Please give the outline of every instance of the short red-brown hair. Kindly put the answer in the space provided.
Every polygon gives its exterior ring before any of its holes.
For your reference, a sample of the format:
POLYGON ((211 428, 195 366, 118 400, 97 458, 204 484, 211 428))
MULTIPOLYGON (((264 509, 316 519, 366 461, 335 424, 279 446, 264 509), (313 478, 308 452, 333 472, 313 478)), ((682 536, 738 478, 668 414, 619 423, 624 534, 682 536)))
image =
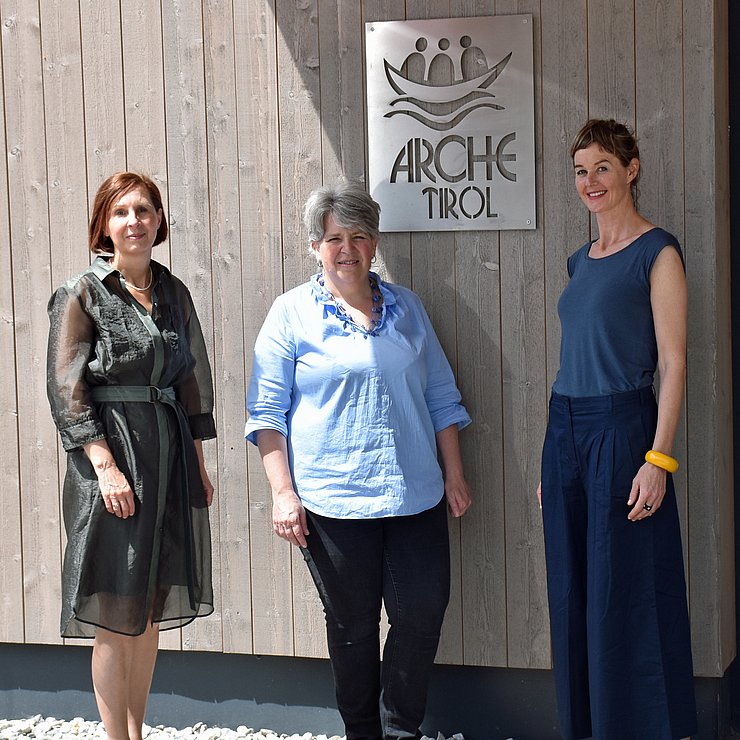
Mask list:
POLYGON ((168 237, 168 226, 162 203, 161 194, 156 184, 147 176, 131 172, 118 172, 107 178, 100 186, 95 197, 88 232, 90 251, 94 253, 113 253, 113 244, 110 238, 105 235, 106 225, 113 205, 124 195, 135 188, 139 188, 144 191, 155 209, 162 212, 162 219, 154 241, 154 245, 161 243, 168 237))

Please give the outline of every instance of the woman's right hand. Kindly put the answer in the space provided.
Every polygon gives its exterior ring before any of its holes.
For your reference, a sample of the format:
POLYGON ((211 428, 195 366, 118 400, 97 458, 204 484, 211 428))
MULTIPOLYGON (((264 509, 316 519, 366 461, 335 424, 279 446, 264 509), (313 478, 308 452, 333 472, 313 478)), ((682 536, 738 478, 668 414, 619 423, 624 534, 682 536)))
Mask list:
POLYGON ((283 490, 273 495, 273 530, 280 537, 297 546, 306 547, 307 543, 306 537, 309 533, 305 509, 296 493, 292 490, 283 490))
POLYGON ((134 495, 127 479, 114 462, 99 470, 96 469, 101 493, 107 511, 121 518, 125 519, 134 514, 134 495))
POLYGON ((538 484, 536 492, 539 504, 539 508, 542 509, 542 487, 541 480, 538 484))
POLYGON ((119 469, 105 439, 100 439, 84 445, 84 450, 97 476, 102 497, 107 511, 121 518, 125 519, 135 513, 134 495, 130 485, 124 474, 119 469))

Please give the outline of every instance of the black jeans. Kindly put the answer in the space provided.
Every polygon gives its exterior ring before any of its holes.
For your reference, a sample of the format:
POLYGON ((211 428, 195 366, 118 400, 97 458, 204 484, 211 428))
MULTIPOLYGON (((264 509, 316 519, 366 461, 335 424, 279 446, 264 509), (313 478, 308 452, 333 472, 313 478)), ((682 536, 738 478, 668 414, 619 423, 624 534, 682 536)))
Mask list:
POLYGON ((323 602, 327 626, 328 645, 335 682, 338 707, 344 722, 348 740, 393 740, 421 738, 419 728, 424 716, 429 680, 439 641, 442 622, 449 598, 450 572, 446 502, 444 498, 430 510, 410 516, 369 519, 332 519, 308 512, 308 547, 302 551, 323 602), (390 625, 380 666, 379 627, 381 603, 385 602, 390 625))

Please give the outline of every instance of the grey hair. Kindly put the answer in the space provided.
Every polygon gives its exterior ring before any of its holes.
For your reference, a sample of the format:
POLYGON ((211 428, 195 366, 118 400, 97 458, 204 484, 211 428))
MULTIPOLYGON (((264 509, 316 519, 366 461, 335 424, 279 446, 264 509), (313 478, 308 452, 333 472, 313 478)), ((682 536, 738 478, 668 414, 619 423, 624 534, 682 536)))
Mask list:
POLYGON ((343 179, 334 184, 325 185, 313 191, 309 196, 304 207, 303 219, 311 241, 321 241, 324 236, 324 223, 326 216, 331 215, 337 225, 343 228, 357 228, 373 239, 378 239, 380 235, 379 228, 380 206, 365 190, 359 182, 343 179))

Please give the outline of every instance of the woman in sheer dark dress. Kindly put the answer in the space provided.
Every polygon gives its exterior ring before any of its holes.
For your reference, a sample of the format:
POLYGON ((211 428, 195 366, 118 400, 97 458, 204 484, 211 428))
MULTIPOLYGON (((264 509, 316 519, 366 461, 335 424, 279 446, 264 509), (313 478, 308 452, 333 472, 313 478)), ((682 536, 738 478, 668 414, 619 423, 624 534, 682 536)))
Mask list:
POLYGON ((96 195, 89 230, 89 250, 98 255, 90 267, 61 286, 49 301, 50 328, 46 384, 52 413, 68 456, 63 495, 64 520, 68 539, 64 558, 61 628, 62 637, 94 637, 92 672, 97 702, 109 739, 139 740, 157 652, 159 629, 176 628, 213 611, 208 510, 214 491, 204 465, 201 441, 215 436, 211 372, 199 320, 187 288, 162 265, 151 260, 152 248, 168 236, 159 189, 148 177, 124 172, 108 177, 96 195))

